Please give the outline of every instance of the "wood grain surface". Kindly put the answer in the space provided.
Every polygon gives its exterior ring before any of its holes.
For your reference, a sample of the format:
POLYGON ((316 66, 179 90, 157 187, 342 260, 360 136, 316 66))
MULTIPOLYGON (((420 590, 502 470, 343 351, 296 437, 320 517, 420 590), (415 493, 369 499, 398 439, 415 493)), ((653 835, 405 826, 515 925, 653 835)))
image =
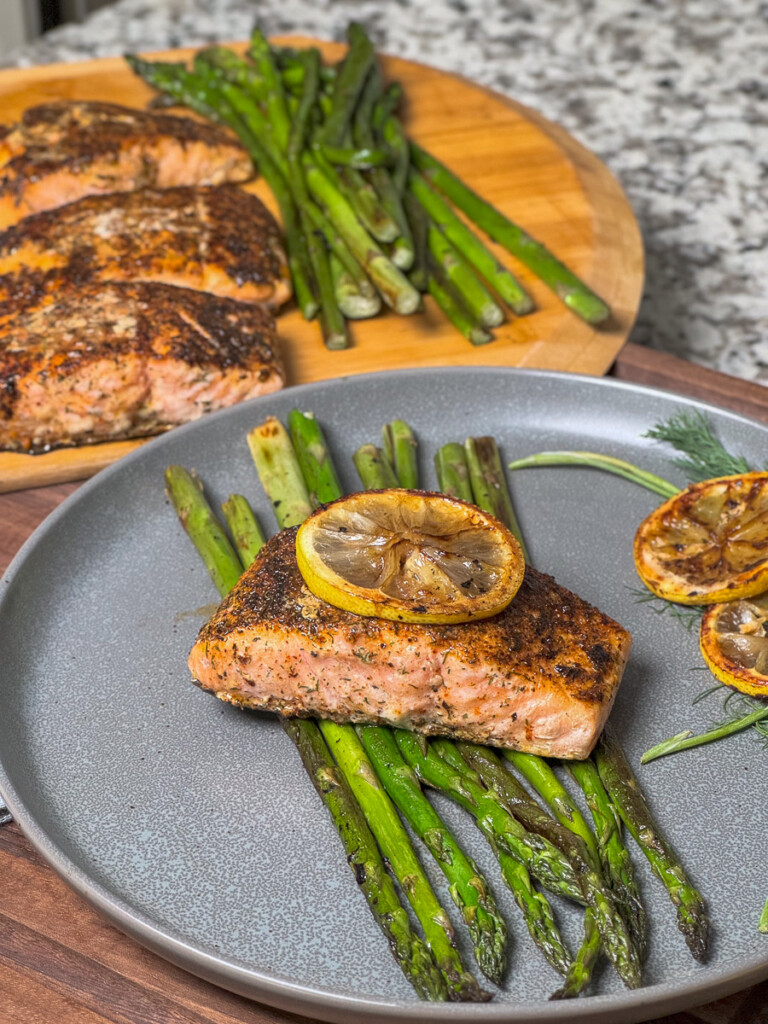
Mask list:
MULTIPOLYGON (((149 952, 111 926, 63 882, 32 848, 15 824, 0 829, 0 1020, 3 1024, 298 1024, 298 1017, 252 1003, 195 978, 149 952)), ((619 379, 637 381, 698 398, 768 421, 768 391, 631 344, 624 349, 611 372, 619 379)), ((71 483, 0 496, 0 567, 2 571, 34 527, 77 487, 71 483)), ((768 1024, 768 981, 709 1005, 659 1020, 654 1024, 768 1024)))
MULTIPOLYGON (((625 342, 636 315, 643 287, 643 249, 639 229, 625 195, 606 167, 567 133, 521 105, 451 74, 389 57, 383 61, 385 76, 403 82, 407 99, 404 121, 408 132, 495 205, 545 244, 609 303, 614 313, 609 324, 597 330, 578 319, 535 277, 498 247, 491 245, 501 261, 511 266, 533 296, 537 308, 531 315, 511 319, 497 330, 494 343, 474 348, 448 322, 427 298, 424 313, 403 318, 390 312, 352 325, 353 344, 347 351, 329 352, 323 345, 316 323, 307 324, 293 307, 280 317, 279 325, 290 385, 370 371, 416 366, 475 365, 523 366, 603 375, 625 342)), ((152 94, 120 58, 82 63, 0 71, 0 119, 14 121, 28 106, 55 99, 108 100, 143 107, 152 94)), ((124 453, 122 447, 105 444, 35 456, 0 456, 0 491, 86 477, 124 453)), ((267 187, 259 180, 248 187, 277 212, 267 187)), ((326 59, 335 60, 344 52, 339 44, 321 43, 326 59)), ((179 50, 161 56, 179 60, 193 51, 179 50)), ((295 45, 310 41, 290 39, 295 45)))

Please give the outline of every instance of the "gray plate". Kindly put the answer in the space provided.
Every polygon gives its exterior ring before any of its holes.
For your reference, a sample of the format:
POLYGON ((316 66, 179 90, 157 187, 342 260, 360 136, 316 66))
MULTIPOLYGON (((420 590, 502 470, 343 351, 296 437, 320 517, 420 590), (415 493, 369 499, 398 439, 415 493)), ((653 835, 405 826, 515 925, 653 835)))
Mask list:
MULTIPOLYGON (((420 1005, 393 962, 344 861, 337 837, 287 738, 271 717, 227 707, 189 685, 185 658, 216 594, 163 494, 163 471, 170 462, 197 467, 217 502, 236 489, 249 496, 269 531, 274 525, 250 461, 244 433, 271 412, 283 418, 293 406, 314 410, 326 428, 348 489, 357 487, 349 456, 395 415, 409 420, 419 436, 425 484, 435 486, 431 457, 441 442, 493 432, 509 458, 552 447, 610 451, 683 483, 661 448, 640 437, 652 423, 691 402, 630 385, 578 376, 495 369, 449 369, 379 374, 300 387, 220 414, 164 436, 95 477, 59 508, 23 547, 4 579, 0 605, 0 640, 3 652, 0 790, 26 834, 62 876, 120 927, 167 958, 226 988, 274 1005, 331 1021, 640 1021, 715 998, 768 976, 768 937, 755 931, 767 892, 764 868, 768 815, 766 755, 752 733, 649 765, 639 772, 660 821, 710 902, 714 931, 711 960, 702 967, 689 958, 664 892, 637 858, 653 924, 646 988, 627 993, 609 970, 602 972, 595 996, 564 1004, 545 1001, 559 980, 532 948, 485 845, 465 818, 438 802, 490 879, 511 924, 512 946, 508 982, 491 1005, 420 1005)), ((621 480, 588 469, 543 469, 516 474, 514 497, 535 564, 631 628, 636 643, 612 718, 634 764, 647 746, 683 728, 703 729, 721 716, 718 698, 690 706, 711 677, 701 670, 695 633, 638 600, 630 546, 636 525, 658 502, 652 494, 621 480)), ((726 446, 762 466, 768 446, 768 430, 732 414, 708 410, 726 446)), ((578 944, 578 914, 557 905, 567 938, 578 944)))

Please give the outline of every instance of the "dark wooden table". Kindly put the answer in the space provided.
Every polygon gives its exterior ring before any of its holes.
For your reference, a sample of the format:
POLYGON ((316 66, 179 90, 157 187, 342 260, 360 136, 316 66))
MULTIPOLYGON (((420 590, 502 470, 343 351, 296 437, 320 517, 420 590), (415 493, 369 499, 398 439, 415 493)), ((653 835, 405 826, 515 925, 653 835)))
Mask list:
MULTIPOLYGON (((29 844, 16 824, 0 828, 0 1024, 287 1024, 300 1018, 252 1003, 195 978, 144 949, 99 916, 54 873, 29 844)), ((768 423, 768 389, 694 366, 673 357, 631 344, 624 348, 611 372, 615 378, 643 383, 706 400, 768 423)), ((20 545, 49 512, 79 485, 63 484, 0 496, 0 568, 3 572, 20 545)), ((670 1017, 654 1024, 768 1024, 768 986, 767 982, 712 1004, 670 1017)))

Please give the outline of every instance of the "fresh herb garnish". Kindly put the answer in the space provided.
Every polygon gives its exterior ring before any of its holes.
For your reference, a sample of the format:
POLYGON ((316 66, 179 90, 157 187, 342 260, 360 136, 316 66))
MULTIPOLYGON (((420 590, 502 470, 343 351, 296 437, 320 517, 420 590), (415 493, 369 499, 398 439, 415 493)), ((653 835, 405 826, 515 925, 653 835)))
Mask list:
POLYGON ((678 621, 691 633, 698 630, 705 606, 684 606, 671 602, 659 597, 644 587, 628 587, 636 603, 648 605, 650 610, 659 615, 667 614, 678 621))
MULTIPOLYGON (((652 747, 642 755, 641 760, 643 764, 667 755, 709 743, 749 728, 753 727, 763 739, 764 745, 768 747, 768 704, 752 700, 730 690, 723 701, 723 709, 727 711, 732 703, 737 705, 726 718, 713 729, 703 734, 693 735, 692 730, 686 730, 652 747)), ((698 695, 694 703, 713 693, 727 688, 719 684, 698 695)))
POLYGON ((670 444, 685 457, 673 459, 673 464, 682 470, 690 483, 698 482, 716 477, 749 473, 751 468, 744 457, 731 455, 715 435, 709 421, 700 410, 691 411, 683 410, 656 424, 642 436, 670 444))

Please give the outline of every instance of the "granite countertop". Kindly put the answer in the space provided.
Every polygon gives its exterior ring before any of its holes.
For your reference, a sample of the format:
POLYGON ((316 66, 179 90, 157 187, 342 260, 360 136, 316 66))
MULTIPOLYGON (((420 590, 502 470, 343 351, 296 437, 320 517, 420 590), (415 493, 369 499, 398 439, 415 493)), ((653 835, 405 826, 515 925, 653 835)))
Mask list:
POLYGON ((80 24, 62 27, 4 59, 8 66, 77 59, 247 37, 256 17, 268 34, 300 33, 342 40, 349 19, 362 20, 381 50, 460 73, 507 94, 564 126, 603 160, 622 183, 641 225, 647 252, 646 289, 632 339, 734 375, 768 384, 768 4, 763 0, 569 0, 545 4, 522 0, 215 0, 121 0, 80 24))

